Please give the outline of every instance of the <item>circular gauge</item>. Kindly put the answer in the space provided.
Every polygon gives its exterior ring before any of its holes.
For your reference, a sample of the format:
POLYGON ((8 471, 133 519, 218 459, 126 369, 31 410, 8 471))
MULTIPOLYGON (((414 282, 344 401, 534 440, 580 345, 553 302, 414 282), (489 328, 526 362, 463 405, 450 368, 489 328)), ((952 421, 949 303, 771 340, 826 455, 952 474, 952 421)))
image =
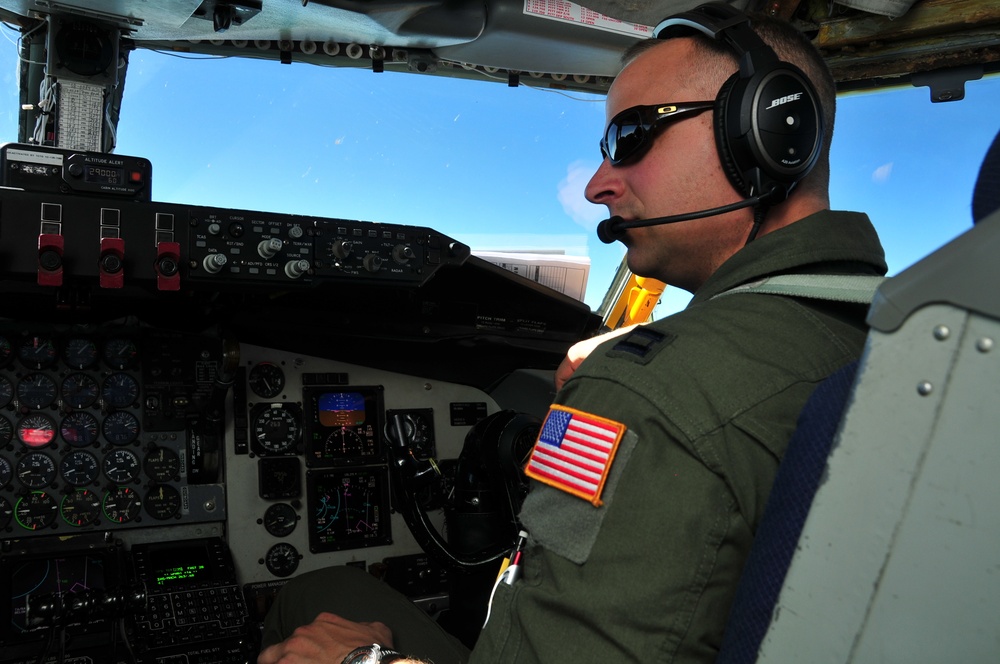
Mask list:
POLYGON ((102 432, 106 440, 111 443, 117 445, 126 445, 132 442, 138 437, 139 431, 139 422, 135 415, 126 411, 117 411, 108 415, 104 420, 102 424, 102 432))
POLYGON ((69 338, 63 349, 63 360, 70 367, 74 369, 85 369, 91 367, 97 362, 98 356, 98 350, 96 345, 93 340, 79 337, 69 338))
POLYGON ((5 336, 0 336, 0 367, 6 366, 12 358, 13 352, 10 340, 5 336))
POLYGON ((57 515, 58 505, 55 499, 47 493, 40 491, 34 491, 17 499, 14 509, 15 519, 20 526, 28 530, 36 531, 52 524, 57 515))
POLYGON ((63 497, 60 509, 61 516, 70 526, 81 527, 93 524, 99 519, 101 510, 101 501, 98 495, 86 489, 79 489, 63 497))
POLYGON ((150 516, 158 520, 167 520, 177 515, 181 507, 181 495, 175 487, 167 484, 159 484, 151 486, 144 502, 145 509, 150 516))
POLYGON ((178 475, 180 468, 180 460, 178 454, 169 448, 159 447, 153 447, 145 457, 143 465, 146 475, 156 482, 166 482, 175 479, 178 475))
POLYGON ((256 395, 262 398, 270 399, 278 395, 283 391, 285 384, 285 378, 283 370, 277 365, 269 362, 263 362, 254 366, 249 373, 248 381, 251 389, 256 395))
POLYGON ((302 490, 301 467, 300 459, 296 456, 284 455, 285 456, 263 457, 258 460, 258 488, 260 497, 266 500, 290 499, 299 497, 302 490))
POLYGON ((13 509, 8 501, 4 497, 0 497, 0 530, 6 529, 10 522, 13 513, 13 509))
POLYGON ((331 432, 326 438, 323 443, 323 451, 322 458, 335 458, 361 456, 365 455, 365 445, 360 435, 353 430, 345 427, 341 427, 331 432))
POLYGON ((119 487, 105 493, 103 501, 103 511, 106 518, 115 523, 123 523, 135 520, 140 515, 141 503, 138 493, 129 487, 119 487))
POLYGON ((101 391, 101 395, 108 406, 114 408, 125 408, 131 406, 139 396, 139 382, 129 374, 117 371, 106 378, 101 391))
POLYGON ((81 21, 71 22, 67 20, 55 34, 53 40, 55 55, 53 61, 57 67, 63 67, 76 75, 89 78, 97 76, 105 72, 114 64, 115 56, 114 44, 107 31, 95 30, 89 22, 81 21))
POLYGON ((0 415, 0 446, 5 446, 12 440, 14 432, 12 422, 4 416, 0 415))
POLYGON ((20 420, 17 429, 17 437, 25 446, 33 448, 43 447, 54 441, 56 434, 55 423, 49 416, 39 413, 31 413, 20 420))
POLYGON ((18 356, 23 365, 30 369, 37 370, 52 366, 57 359, 58 355, 54 342, 51 338, 40 336, 29 336, 23 339, 18 349, 18 356))
POLYGON ((47 486, 53 482, 56 476, 56 468, 55 463, 48 455, 38 452, 32 452, 21 458, 16 464, 16 475, 23 485, 30 489, 40 489, 47 486))
POLYGON ((294 573, 298 567, 301 556, 293 545, 283 542, 276 544, 269 549, 265 557, 264 561, 267 568, 274 576, 281 577, 287 577, 294 573))
POLYGON ((75 487, 81 487, 92 483, 97 479, 99 471, 97 458, 89 452, 77 450, 64 457, 59 464, 60 473, 66 483, 75 487))
POLYGON ((10 481, 13 475, 13 469, 9 460, 5 457, 0 457, 0 489, 4 489, 10 481))
POLYGON ((5 407, 9 404, 13 398, 14 389, 10 380, 5 376, 0 376, 0 408, 5 407))
POLYGON ((138 350, 134 340, 127 338, 122 337, 118 338, 113 338, 107 341, 103 350, 103 358, 107 365, 114 369, 121 370, 128 368, 134 365, 138 355, 138 350))
POLYGON ((58 388, 55 380, 43 373, 36 372, 27 375, 18 382, 16 392, 19 403, 25 407, 33 409, 42 409, 52 404, 56 400, 58 388))
POLYGON ((77 411, 67 415, 62 421, 59 428, 59 432, 65 442, 74 447, 87 447, 97 442, 100 425, 95 415, 87 412, 77 411))
POLYGON ((123 484, 134 480, 138 477, 140 470, 140 465, 138 457, 130 450, 118 448, 111 451, 104 458, 102 465, 105 476, 114 483, 119 484, 123 484))
POLYGON ((300 434, 300 427, 298 415, 290 409, 279 406, 271 406, 260 411, 254 419, 252 436, 262 454, 280 454, 294 449, 299 440, 300 434))
POLYGON ((95 379, 84 373, 77 372, 69 375, 62 381, 61 390, 62 397, 65 405, 75 409, 81 409, 89 407, 95 403, 100 393, 99 385, 95 379))
POLYGON ((275 503, 267 508, 263 520, 263 524, 267 532, 276 537, 284 537, 292 533, 296 526, 298 519, 297 515, 293 507, 286 503, 275 503))

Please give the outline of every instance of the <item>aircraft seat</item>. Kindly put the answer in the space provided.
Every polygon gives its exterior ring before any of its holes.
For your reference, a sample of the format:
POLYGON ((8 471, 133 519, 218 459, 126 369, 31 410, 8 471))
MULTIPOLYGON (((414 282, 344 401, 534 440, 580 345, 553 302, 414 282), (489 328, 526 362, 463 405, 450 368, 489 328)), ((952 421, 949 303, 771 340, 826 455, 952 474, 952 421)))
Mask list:
POLYGON ((860 362, 842 369, 819 386, 804 410, 779 471, 736 595, 717 663, 786 662, 994 662, 1000 649, 1000 413, 1000 175, 1000 133, 988 152, 974 190, 973 228, 882 285, 869 312, 870 333, 860 362))

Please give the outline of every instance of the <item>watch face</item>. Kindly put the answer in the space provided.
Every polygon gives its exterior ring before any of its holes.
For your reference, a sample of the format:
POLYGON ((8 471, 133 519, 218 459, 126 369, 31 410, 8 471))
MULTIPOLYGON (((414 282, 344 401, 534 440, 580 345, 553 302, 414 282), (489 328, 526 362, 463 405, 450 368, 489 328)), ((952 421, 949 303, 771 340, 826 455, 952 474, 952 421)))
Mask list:
POLYGON ((362 646, 351 652, 344 661, 343 664, 378 664, 379 659, 378 654, 378 650, 372 646, 362 646))

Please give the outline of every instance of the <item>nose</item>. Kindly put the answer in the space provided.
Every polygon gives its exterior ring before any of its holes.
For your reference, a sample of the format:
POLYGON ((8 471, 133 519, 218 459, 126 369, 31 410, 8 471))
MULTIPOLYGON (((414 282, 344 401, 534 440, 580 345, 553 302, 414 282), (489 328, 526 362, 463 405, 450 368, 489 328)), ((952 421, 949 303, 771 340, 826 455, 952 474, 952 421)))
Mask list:
POLYGON ((605 158, 589 181, 585 190, 585 196, 591 203, 608 205, 616 198, 621 195, 622 187, 621 179, 617 175, 609 160, 605 158))

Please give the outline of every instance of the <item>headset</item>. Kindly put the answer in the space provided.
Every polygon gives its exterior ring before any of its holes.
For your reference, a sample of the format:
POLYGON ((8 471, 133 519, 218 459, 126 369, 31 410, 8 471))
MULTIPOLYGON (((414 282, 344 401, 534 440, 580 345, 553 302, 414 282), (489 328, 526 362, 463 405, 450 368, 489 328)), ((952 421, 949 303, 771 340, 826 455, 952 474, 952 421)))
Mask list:
POLYGON ((664 19, 654 28, 653 37, 659 39, 701 33, 728 46, 738 59, 740 69, 721 86, 715 101, 714 123, 717 149, 726 177, 746 199, 730 205, 683 214, 627 222, 616 216, 598 224, 598 238, 607 243, 620 239, 626 229, 683 221, 721 214, 746 207, 775 204, 785 200, 795 185, 807 175, 816 163, 822 148, 824 121, 815 88, 804 73, 795 65, 780 60, 774 51, 754 32, 747 15, 724 3, 710 3, 664 19))

